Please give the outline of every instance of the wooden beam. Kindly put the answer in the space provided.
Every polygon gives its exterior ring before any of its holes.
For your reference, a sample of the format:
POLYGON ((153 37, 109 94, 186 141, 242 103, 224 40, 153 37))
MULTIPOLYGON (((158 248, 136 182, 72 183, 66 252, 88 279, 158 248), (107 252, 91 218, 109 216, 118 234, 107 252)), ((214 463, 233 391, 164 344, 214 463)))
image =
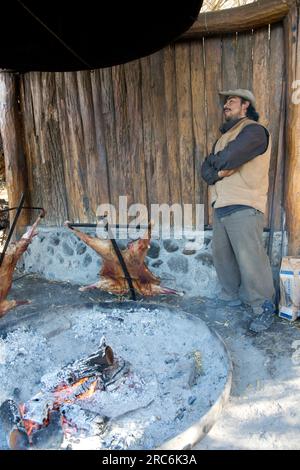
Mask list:
MULTIPOLYGON (((22 128, 18 103, 19 95, 19 77, 11 73, 0 73, 0 131, 2 138, 5 161, 6 179, 8 192, 9 206, 12 207, 18 206, 19 201, 22 193, 26 195, 27 189, 27 173, 25 156, 23 151, 22 128)), ((20 216, 17 227, 16 233, 19 234, 21 227, 27 225, 29 220, 29 211, 23 211, 20 216)), ((15 212, 11 210, 10 217, 12 221, 15 212)), ((27 199, 25 206, 30 202, 27 199)))
POLYGON ((288 245, 289 255, 296 256, 300 256, 300 142, 299 138, 300 134, 300 105, 299 101, 295 95, 299 96, 299 92, 292 87, 300 77, 300 58, 299 54, 300 48, 300 1, 298 0, 296 4, 292 7, 284 22, 285 44, 285 49, 287 76, 287 112, 286 133, 287 155, 285 186, 285 204, 288 238, 288 245))
POLYGON ((295 2, 295 0, 257 0, 254 3, 239 7, 217 11, 200 13, 197 19, 191 28, 180 37, 179 40, 193 39, 205 36, 210 36, 235 32, 245 31, 253 29, 257 29, 266 25, 281 21, 288 14, 289 10, 295 2))

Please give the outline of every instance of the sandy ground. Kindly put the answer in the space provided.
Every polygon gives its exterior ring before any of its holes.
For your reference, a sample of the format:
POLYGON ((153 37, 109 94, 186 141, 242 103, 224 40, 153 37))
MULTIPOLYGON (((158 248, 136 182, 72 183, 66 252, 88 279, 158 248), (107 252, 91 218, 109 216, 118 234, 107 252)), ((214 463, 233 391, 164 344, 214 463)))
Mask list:
MULTIPOLYGON (((153 301, 180 307, 201 318, 222 336, 231 354, 234 366, 233 384, 230 401, 226 406, 221 417, 203 440, 195 446, 195 449, 300 449, 300 320, 292 324, 277 317, 271 328, 262 334, 254 334, 247 331, 251 318, 251 313, 245 308, 228 308, 225 304, 202 298, 162 298, 154 298, 153 301)), ((96 291, 85 293, 78 292, 77 287, 67 283, 49 282, 32 275, 27 275, 16 280, 11 293, 11 297, 22 299, 29 298, 34 302, 30 305, 21 307, 10 312, 0 320, 0 335, 5 336, 10 331, 51 306, 57 306, 57 310, 66 305, 85 305, 113 299, 110 295, 96 291)), ((16 273, 16 278, 23 275, 16 273)))

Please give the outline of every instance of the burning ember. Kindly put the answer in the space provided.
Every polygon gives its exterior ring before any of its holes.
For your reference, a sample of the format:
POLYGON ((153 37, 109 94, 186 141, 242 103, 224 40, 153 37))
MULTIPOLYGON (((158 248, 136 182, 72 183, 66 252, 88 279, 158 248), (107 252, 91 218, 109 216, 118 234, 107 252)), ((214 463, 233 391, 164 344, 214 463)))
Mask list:
MULTIPOLYGON (((78 290, 85 291, 91 289, 99 289, 116 294, 125 294, 129 292, 129 287, 119 260, 112 243, 110 239, 101 239, 97 237, 92 237, 76 229, 72 228, 71 222, 66 221, 64 225, 71 230, 85 243, 95 251, 103 258, 103 262, 99 281, 93 284, 82 287, 78 290)), ((161 279, 154 275, 148 268, 145 263, 145 258, 150 247, 151 233, 151 224, 148 225, 147 236, 129 243, 126 249, 122 251, 122 256, 132 281, 133 286, 136 292, 143 296, 151 296, 159 294, 172 294, 183 295, 183 293, 169 288, 160 286, 161 279)))

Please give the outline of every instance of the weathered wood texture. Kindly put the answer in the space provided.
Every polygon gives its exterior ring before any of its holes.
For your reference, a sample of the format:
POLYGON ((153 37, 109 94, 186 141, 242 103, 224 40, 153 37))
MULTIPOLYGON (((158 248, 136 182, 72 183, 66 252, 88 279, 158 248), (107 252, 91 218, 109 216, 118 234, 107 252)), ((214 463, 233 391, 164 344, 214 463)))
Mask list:
POLYGON ((294 0, 258 0, 253 3, 245 5, 240 7, 230 8, 218 11, 206 12, 201 13, 190 29, 181 36, 182 40, 200 38, 204 36, 212 36, 234 32, 248 31, 251 29, 257 29, 282 20, 287 14, 291 5, 296 1, 294 0))
POLYGON ((287 223, 289 247, 289 254, 300 256, 300 136, 300 101, 299 97, 300 61, 300 2, 298 0, 287 16, 284 23, 285 43, 285 52, 287 67, 287 96, 287 121, 286 125, 287 131, 286 139, 288 156, 287 163, 285 185, 285 193, 286 195, 285 204, 287 223))
MULTIPOLYGON (((9 74, 0 74, 0 131, 2 139, 3 149, 5 160, 6 181, 8 188, 8 196, 11 208, 18 206, 22 192, 26 193, 26 198, 25 202, 29 203, 29 194, 27 190, 27 172, 26 163, 23 146, 22 131, 22 120, 20 119, 19 104, 19 99, 18 92, 20 87, 16 76, 9 74)), ((28 213, 23 211, 19 217, 16 232, 20 231, 22 226, 28 222, 28 213)), ((14 210, 10 214, 11 222, 15 214, 14 210)))
MULTIPOLYGON (((118 195, 128 195, 128 203, 168 203, 205 203, 206 224, 210 221, 210 208, 207 198, 207 187, 200 175, 201 164, 218 137, 222 116, 222 104, 217 91, 238 86, 254 89, 257 99, 257 107, 262 117, 262 122, 271 129, 274 141, 270 178, 275 178, 282 83, 284 71, 283 34, 282 24, 275 24, 258 31, 176 43, 152 55, 125 65, 88 72, 49 73, 31 72, 22 76, 21 108, 23 119, 29 190, 32 203, 45 206, 47 213, 46 224, 60 224, 67 218, 75 222, 94 222, 98 203, 111 203, 118 207, 118 195)), ((277 176, 274 210, 276 225, 279 229, 282 179, 277 176)), ((7 161, 12 158, 8 150, 7 161)))

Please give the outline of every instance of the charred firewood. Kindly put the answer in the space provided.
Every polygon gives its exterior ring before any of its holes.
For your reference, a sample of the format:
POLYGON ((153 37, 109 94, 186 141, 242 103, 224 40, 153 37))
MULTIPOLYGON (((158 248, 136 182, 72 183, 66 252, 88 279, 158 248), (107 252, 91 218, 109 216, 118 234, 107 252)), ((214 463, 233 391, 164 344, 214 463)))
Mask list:
POLYGON ((3 402, 0 407, 0 426, 3 430, 6 435, 8 444, 10 449, 19 450, 23 450, 28 449, 30 445, 28 436, 23 425, 22 418, 18 406, 13 400, 9 399, 3 402))
POLYGON ((32 434, 31 444, 34 449, 41 449, 45 450, 52 449, 59 449, 64 439, 64 435, 62 425, 62 417, 59 411, 54 410, 49 413, 49 425, 43 427, 32 434))
POLYGON ((27 450, 30 448, 30 444, 28 436, 25 430, 16 428, 11 431, 11 432, 8 437, 8 442, 10 449, 15 450, 27 450))
MULTIPOLYGON (((116 252, 110 239, 101 239, 97 237, 92 237, 72 227, 71 222, 67 221, 63 224, 69 229, 72 230, 74 234, 101 256, 103 262, 99 281, 91 285, 81 287, 79 290, 84 291, 91 289, 100 289, 112 293, 121 295, 129 292, 129 286, 116 252)), ((126 249, 122 251, 122 256, 129 274, 135 291, 144 296, 151 296, 159 294, 173 294, 182 295, 182 293, 175 290, 160 285, 161 280, 150 271, 144 262, 150 245, 152 224, 149 224, 148 229, 142 238, 129 243, 126 249)))
POLYGON ((1 426, 5 433, 6 433, 10 432, 13 428, 14 427, 19 425, 23 421, 22 420, 19 409, 16 403, 11 399, 7 399, 1 404, 0 409, 0 422, 1 426))
POLYGON ((99 375, 103 376, 105 373, 105 371, 109 366, 113 366, 114 362, 114 355, 112 350, 110 346, 105 346, 104 348, 100 346, 98 350, 87 358, 77 362, 72 365, 72 377, 70 376, 68 380, 71 382, 76 378, 88 377, 89 376, 99 375))

